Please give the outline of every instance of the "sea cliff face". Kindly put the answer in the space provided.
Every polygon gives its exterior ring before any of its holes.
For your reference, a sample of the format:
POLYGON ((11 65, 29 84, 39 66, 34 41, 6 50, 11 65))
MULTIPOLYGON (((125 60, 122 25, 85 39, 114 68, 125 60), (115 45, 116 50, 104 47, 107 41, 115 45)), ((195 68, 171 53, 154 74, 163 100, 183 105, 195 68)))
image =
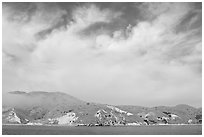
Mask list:
POLYGON ((26 98, 26 101, 31 100, 25 104, 8 104, 10 105, 3 104, 2 115, 2 120, 3 124, 17 124, 40 125, 65 125, 74 126, 78 125, 80 126, 84 125, 91 126, 100 126, 135 125, 152 125, 159 124, 157 125, 168 124, 202 124, 202 110, 200 107, 199 109, 186 105, 179 105, 172 107, 161 106, 149 108, 148 107, 132 106, 116 106, 103 104, 91 103, 85 102, 66 94, 58 92, 27 92, 17 92, 10 92, 11 95, 21 99, 23 103, 22 99, 26 98))

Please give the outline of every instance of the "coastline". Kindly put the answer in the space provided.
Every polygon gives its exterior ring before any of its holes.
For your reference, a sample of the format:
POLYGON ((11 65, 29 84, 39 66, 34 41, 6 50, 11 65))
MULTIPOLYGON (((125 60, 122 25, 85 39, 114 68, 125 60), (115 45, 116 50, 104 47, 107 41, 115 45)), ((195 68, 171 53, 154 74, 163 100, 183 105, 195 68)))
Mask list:
POLYGON ((85 125, 81 126, 77 125, 50 125, 46 124, 42 125, 36 125, 20 124, 2 124, 2 126, 10 126, 8 125, 15 126, 42 126, 57 127, 143 127, 158 126, 202 126, 202 124, 163 124, 147 125, 118 125, 102 126, 94 126, 96 125, 92 126, 89 126, 85 125))

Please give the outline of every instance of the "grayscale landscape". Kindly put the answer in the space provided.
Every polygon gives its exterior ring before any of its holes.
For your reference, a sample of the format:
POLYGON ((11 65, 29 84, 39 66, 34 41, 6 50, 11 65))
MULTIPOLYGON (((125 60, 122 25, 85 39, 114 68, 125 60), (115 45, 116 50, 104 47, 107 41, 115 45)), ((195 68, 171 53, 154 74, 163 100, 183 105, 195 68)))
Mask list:
POLYGON ((160 3, 152 2, 65 2, 36 3, 26 2, 2 2, 2 135, 9 135, 202 135, 202 2, 197 2, 160 3))

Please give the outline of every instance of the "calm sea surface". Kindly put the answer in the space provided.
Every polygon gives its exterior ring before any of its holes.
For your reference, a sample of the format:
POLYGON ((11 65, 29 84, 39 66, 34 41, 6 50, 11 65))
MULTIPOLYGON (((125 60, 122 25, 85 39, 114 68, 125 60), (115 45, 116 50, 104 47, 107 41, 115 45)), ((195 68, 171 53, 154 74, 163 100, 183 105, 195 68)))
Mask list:
POLYGON ((39 126, 21 125, 15 126, 17 125, 3 125, 2 128, 2 134, 4 135, 8 134, 13 135, 201 135, 202 133, 202 125, 169 125, 161 126, 163 125, 153 126, 132 126, 112 127, 80 127, 60 126, 39 126))

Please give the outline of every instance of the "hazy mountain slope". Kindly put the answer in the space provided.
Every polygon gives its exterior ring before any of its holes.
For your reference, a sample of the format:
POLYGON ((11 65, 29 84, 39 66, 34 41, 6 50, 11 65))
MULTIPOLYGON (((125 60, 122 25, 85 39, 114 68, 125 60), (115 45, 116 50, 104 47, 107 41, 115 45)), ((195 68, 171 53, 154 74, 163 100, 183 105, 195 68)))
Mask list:
POLYGON ((152 108, 137 106, 130 106, 126 105, 116 106, 108 105, 104 104, 90 103, 83 101, 64 93, 58 92, 41 92, 43 91, 35 92, 29 92, 29 93, 18 91, 8 93, 12 99, 6 105, 4 101, 2 112, 2 122, 7 123, 24 124, 29 123, 52 124, 94 124, 105 125, 126 124, 130 123, 141 124, 164 124, 193 123, 202 123, 202 110, 200 107, 199 109, 186 105, 178 105, 174 107, 163 106, 153 107, 152 108))
MULTIPOLYGON (((13 108, 15 108, 15 111, 18 116, 20 111, 22 113, 31 121, 35 121, 35 120, 51 118, 56 116, 61 116, 63 114, 61 113, 58 115, 58 113, 59 109, 61 111, 59 112, 65 111, 69 111, 70 108, 75 108, 75 106, 79 106, 80 105, 85 104, 85 102, 66 94, 58 92, 40 92, 42 91, 36 92, 29 92, 29 93, 18 91, 14 91, 16 92, 11 92, 9 93, 12 99, 13 97, 15 101, 12 102, 8 104, 8 107, 13 108)), ((4 108, 5 110, 6 106, 4 103, 4 108)))
POLYGON ((16 97, 15 100, 16 100, 20 103, 14 104, 13 105, 13 106, 21 108, 24 107, 29 106, 42 106, 48 108, 52 108, 58 105, 62 105, 65 104, 70 106, 75 105, 79 105, 84 103, 84 101, 82 101, 76 98, 64 93, 58 92, 48 92, 38 91, 26 93, 27 92, 14 91, 16 92, 10 92, 10 94, 12 97, 16 97))

